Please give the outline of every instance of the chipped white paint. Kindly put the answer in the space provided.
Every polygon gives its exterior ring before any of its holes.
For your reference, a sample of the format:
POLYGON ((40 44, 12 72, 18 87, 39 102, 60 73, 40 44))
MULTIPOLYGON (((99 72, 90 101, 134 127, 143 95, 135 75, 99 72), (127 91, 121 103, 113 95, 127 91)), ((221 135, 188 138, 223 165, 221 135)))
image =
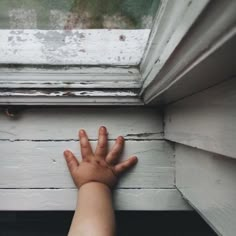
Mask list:
POLYGON ((131 68, 129 67, 125 68, 107 67, 109 68, 89 67, 84 67, 80 68, 74 67, 70 67, 68 68, 64 67, 59 70, 55 68, 26 68, 28 67, 20 68, 9 68, 0 68, 0 88, 67 88, 65 89, 74 88, 84 88, 88 89, 105 88, 110 88, 114 89, 119 88, 141 88, 141 78, 139 70, 136 68, 131 68))
POLYGON ((62 65, 74 64, 75 65, 138 65, 142 57, 149 35, 150 31, 149 29, 137 30, 125 30, 91 29, 87 29, 85 30, 73 30, 69 31, 59 30, 0 30, 0 63, 5 64, 39 64, 62 65))
MULTIPOLYGON (((0 166, 0 188, 63 188, 61 189, 75 188, 75 186, 70 175, 65 161, 63 155, 63 151, 67 149, 71 149, 80 160, 80 149, 77 141, 42 141, 38 142, 26 141, 17 141, 13 142, 9 141, 0 141, 1 162, 5 164, 0 166)), ((138 164, 122 177, 121 178, 117 188, 174 188, 174 162, 172 146, 164 141, 126 141, 125 148, 120 160, 124 160, 132 155, 136 155, 139 159, 138 164)), ((91 143, 94 150, 97 142, 93 141, 91 143)), ((114 141, 109 141, 109 147, 113 145, 114 141)))
POLYGON ((46 105, 44 104, 53 105, 143 105, 143 103, 138 95, 138 91, 133 91, 128 89, 123 91, 118 89, 116 90, 106 90, 102 89, 90 90, 76 90, 76 91, 68 89, 64 90, 49 90, 29 89, 31 90, 23 89, 13 90, 3 89, 3 91, 0 91, 0 104, 17 105, 46 105))
POLYGON ((64 91, 56 90, 58 91, 47 91, 41 90, 43 91, 37 90, 25 90, 21 89, 23 90, 18 90, 10 91, 12 90, 6 91, 1 91, 0 93, 0 97, 9 97, 13 96, 18 97, 22 96, 23 97, 38 97, 43 96, 48 97, 67 96, 74 96, 78 97, 85 96, 91 97, 89 96, 104 97, 114 96, 123 97, 128 96, 130 97, 134 97, 138 95, 134 92, 132 91, 111 91, 93 90, 73 91, 68 90, 64 91))
POLYGON ((236 178, 236 160, 212 153, 204 151, 178 144, 176 144, 176 186, 188 201, 200 214, 212 228, 216 231, 218 235, 225 236, 235 236, 236 228, 236 190, 235 186, 236 178))
POLYGON ((63 67, 59 69, 54 67, 50 68, 12 68, 0 68, 0 89, 0 104, 30 104, 37 105, 41 104, 68 105, 122 105, 141 105, 143 104, 138 94, 141 86, 140 74, 138 69, 128 67, 124 68, 106 67, 108 68, 90 67, 83 67, 79 68, 75 67, 63 67))
MULTIPOLYGON (((48 210, 74 210, 76 205, 77 190, 73 189, 4 189, 0 189, 0 210, 35 210, 39 211, 48 210)), ((172 210, 190 210, 192 209, 182 198, 178 190, 174 189, 119 189, 114 191, 114 208, 117 210, 155 210, 159 211, 172 210)))
POLYGON ((86 129, 90 139, 97 139, 97 130, 99 126, 104 125, 108 128, 109 135, 109 139, 114 139, 118 136, 121 135, 130 140, 152 140, 163 139, 163 133, 162 116, 157 109, 128 107, 119 108, 115 107, 109 108, 80 108, 48 108, 19 110, 13 119, 4 114, 3 109, 0 115, 0 139, 17 140, 77 140, 77 130, 81 128, 86 129))
POLYGON ((236 82, 235 77, 218 85, 181 100, 167 107, 165 121, 165 138, 169 140, 205 150, 236 158, 236 90, 236 82))

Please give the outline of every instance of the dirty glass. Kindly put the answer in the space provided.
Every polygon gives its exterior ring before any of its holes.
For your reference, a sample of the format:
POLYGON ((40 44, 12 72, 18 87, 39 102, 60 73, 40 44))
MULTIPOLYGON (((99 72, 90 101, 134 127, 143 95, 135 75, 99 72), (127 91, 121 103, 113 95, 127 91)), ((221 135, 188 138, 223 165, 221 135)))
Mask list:
POLYGON ((138 66, 140 63, 144 54, 156 13, 160 4, 160 0, 0 0, 0 64, 10 64, 37 65, 41 64, 50 65, 101 65, 138 66))
POLYGON ((88 29, 150 29, 152 25, 153 19, 158 8, 160 0, 0 0, 0 29, 30 29, 53 30, 88 29))

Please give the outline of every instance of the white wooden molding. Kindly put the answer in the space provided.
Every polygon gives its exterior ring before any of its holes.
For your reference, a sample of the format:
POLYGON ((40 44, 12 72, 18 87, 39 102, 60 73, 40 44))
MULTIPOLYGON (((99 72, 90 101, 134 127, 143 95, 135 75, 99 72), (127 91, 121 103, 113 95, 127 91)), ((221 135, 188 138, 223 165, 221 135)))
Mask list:
POLYGON ((99 89, 97 88, 105 89, 109 88, 114 89, 134 89, 141 88, 141 77, 140 73, 138 69, 133 67, 126 67, 122 68, 116 67, 78 67, 73 66, 65 67, 51 67, 39 68, 35 66, 31 68, 21 67, 0 67, 0 88, 17 89, 24 89, 28 88, 31 89, 36 88, 40 89, 44 88, 73 89, 99 89))
POLYGON ((141 78, 140 73, 137 68, 129 67, 120 68, 112 67, 80 67, 67 67, 62 67, 37 68, 35 67, 30 68, 22 67, 18 67, 14 68, 10 67, 4 67, 0 68, 0 104, 17 105, 144 105, 139 95, 139 91, 141 87, 141 78))
POLYGON ((16 140, 62 140, 78 140, 77 131, 83 127, 87 132, 90 139, 95 140, 97 139, 97 131, 100 125, 104 125, 107 127, 109 134, 108 138, 114 140, 118 135, 123 135, 126 140, 148 140, 163 139, 163 132, 162 115, 157 109, 147 108, 124 107, 122 108, 115 107, 107 108, 85 108, 81 107, 77 108, 39 108, 22 110, 10 111, 13 117, 9 117, 3 109, 0 113, 0 139, 15 141, 16 140))
MULTIPOLYGON (((236 21, 236 17, 234 9, 236 8, 236 1, 227 0, 225 1, 211 1, 210 3, 203 12, 197 21, 176 49, 168 59, 165 64, 160 61, 156 59, 156 64, 146 78, 147 80, 147 87, 144 86, 141 94, 145 103, 150 103, 156 99, 161 94, 169 88, 175 83, 185 77, 185 74, 194 68, 236 35, 236 30, 235 25, 236 21), (161 66, 158 65, 162 63, 161 66)), ((196 3, 202 1, 192 1, 196 3)))
POLYGON ((165 139, 180 143, 205 150, 217 153, 234 158, 236 158, 236 148, 235 144, 236 136, 236 80, 233 78, 213 87, 179 101, 167 107, 165 113, 165 139))
MULTIPOLYGON (((12 188, 17 189, 26 188, 59 188, 66 189, 75 188, 75 186, 70 175, 65 161, 63 155, 64 150, 69 149, 73 151, 80 160, 80 149, 77 141, 33 141, 0 141, 1 158, 1 162, 5 164, 0 166, 0 188, 12 188)), ((125 148, 120 160, 124 160, 131 156, 136 155, 139 161, 137 165, 123 176, 121 178, 117 188, 140 188, 144 189, 148 188, 152 189, 157 188, 174 188, 174 162, 172 146, 164 141, 126 141, 125 148)), ((95 151, 96 142, 92 140, 92 146, 95 151)), ((114 141, 109 143, 110 148, 113 145, 114 141)))
POLYGON ((190 203, 216 232, 218 235, 227 236, 234 236, 236 231, 236 219, 235 215, 236 211, 236 190, 235 186, 236 176, 236 160, 208 152, 178 144, 176 144, 176 149, 175 153, 176 159, 176 185, 185 199, 190 203))
MULTIPOLYGON (((117 91, 113 93, 108 92, 108 93, 101 91, 93 91, 94 95, 92 96, 68 96, 70 95, 64 96, 58 96, 52 92, 51 96, 31 96, 27 93, 21 93, 21 96, 16 96, 15 92, 9 94, 9 92, 7 96, 0 96, 0 105, 7 105, 16 106, 20 105, 33 106, 45 106, 43 105, 50 106, 132 106, 140 106, 144 104, 143 102, 137 94, 135 95, 132 91, 124 93, 117 91), (131 94, 131 96, 127 96, 127 94, 131 94)), ((87 94, 87 90, 80 92, 87 94)), ((38 94, 38 91, 36 89, 35 94, 38 94)), ((71 91, 66 91, 70 94, 71 94, 71 91)), ((62 94, 67 92, 63 91, 62 94)), ((45 91, 42 92, 45 94, 45 91)))
POLYGON ((177 46, 181 41, 206 6, 209 2, 209 0, 194 1, 186 0, 173 1, 169 0, 164 0, 162 3, 157 14, 148 44, 144 57, 142 60, 140 68, 144 81, 143 90, 147 87, 154 78, 153 73, 158 74, 161 69, 166 62, 174 51, 177 46))
POLYGON ((236 73, 236 53, 235 55, 236 47, 236 33, 233 37, 226 42, 214 52, 205 59, 199 62, 197 66, 190 70, 179 80, 174 83, 166 90, 153 100, 152 100, 151 104, 160 105, 167 105, 171 103, 175 102, 186 97, 218 84, 229 78, 235 77, 236 73))
POLYGON ((141 87, 140 73, 137 69, 128 67, 126 68, 98 68, 94 67, 90 68, 86 67, 79 68, 75 67, 64 67, 59 69, 54 67, 45 69, 35 68, 5 68, 3 66, 0 70, 0 104, 4 105, 8 104, 9 105, 142 105, 143 103, 139 96, 139 91, 141 87))
POLYGON ((94 29, 68 30, 0 30, 0 64, 10 64, 59 65, 133 65, 138 65, 142 57, 149 36, 150 30, 148 29, 129 30, 111 29, 94 29))
MULTIPOLYGON (((40 211, 55 210, 53 211, 62 210, 75 210, 76 202, 77 190, 75 189, 4 189, 0 189, 0 210, 35 210, 40 211), (17 195, 17 201, 15 200, 17 195)), ((161 211, 186 210, 193 210, 182 198, 178 190, 174 189, 119 189, 114 191, 114 208, 117 210, 148 210, 152 211, 157 210, 161 211)))

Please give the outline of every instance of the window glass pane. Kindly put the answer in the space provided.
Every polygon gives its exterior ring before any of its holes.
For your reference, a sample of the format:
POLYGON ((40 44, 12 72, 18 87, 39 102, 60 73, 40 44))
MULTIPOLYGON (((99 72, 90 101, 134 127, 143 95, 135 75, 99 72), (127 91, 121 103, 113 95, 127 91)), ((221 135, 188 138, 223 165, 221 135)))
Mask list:
POLYGON ((0 0, 0 63, 59 64, 80 64, 93 65, 97 64, 118 65, 138 65, 142 57, 149 35, 153 20, 159 5, 159 0, 0 0))
POLYGON ((105 28, 118 29, 136 29, 151 28, 152 21, 159 4, 159 1, 155 0, 0 0, 0 28, 3 29, 80 29, 101 29, 105 28))

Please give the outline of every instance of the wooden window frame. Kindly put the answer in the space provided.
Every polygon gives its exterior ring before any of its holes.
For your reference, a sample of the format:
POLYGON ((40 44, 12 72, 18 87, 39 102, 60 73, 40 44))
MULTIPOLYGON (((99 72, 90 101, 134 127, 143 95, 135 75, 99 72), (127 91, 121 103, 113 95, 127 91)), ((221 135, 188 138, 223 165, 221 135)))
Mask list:
POLYGON ((216 3, 209 0, 194 1, 188 0, 175 1, 169 0, 162 0, 155 19, 154 23, 144 55, 139 67, 126 66, 108 67, 94 67, 66 68, 63 71, 53 67, 46 69, 32 69, 24 70, 21 68, 8 69, 0 68, 0 104, 3 105, 136 105, 155 104, 157 96, 168 88, 174 83, 182 78, 185 74, 217 49, 235 34, 235 26, 234 1, 225 1, 228 10, 228 14, 220 14, 218 20, 214 20, 214 11, 208 6, 214 4, 219 8, 222 3, 216 3), (208 10, 208 17, 201 22, 201 17, 206 10, 208 10), (210 29, 205 29, 211 25, 210 29))

